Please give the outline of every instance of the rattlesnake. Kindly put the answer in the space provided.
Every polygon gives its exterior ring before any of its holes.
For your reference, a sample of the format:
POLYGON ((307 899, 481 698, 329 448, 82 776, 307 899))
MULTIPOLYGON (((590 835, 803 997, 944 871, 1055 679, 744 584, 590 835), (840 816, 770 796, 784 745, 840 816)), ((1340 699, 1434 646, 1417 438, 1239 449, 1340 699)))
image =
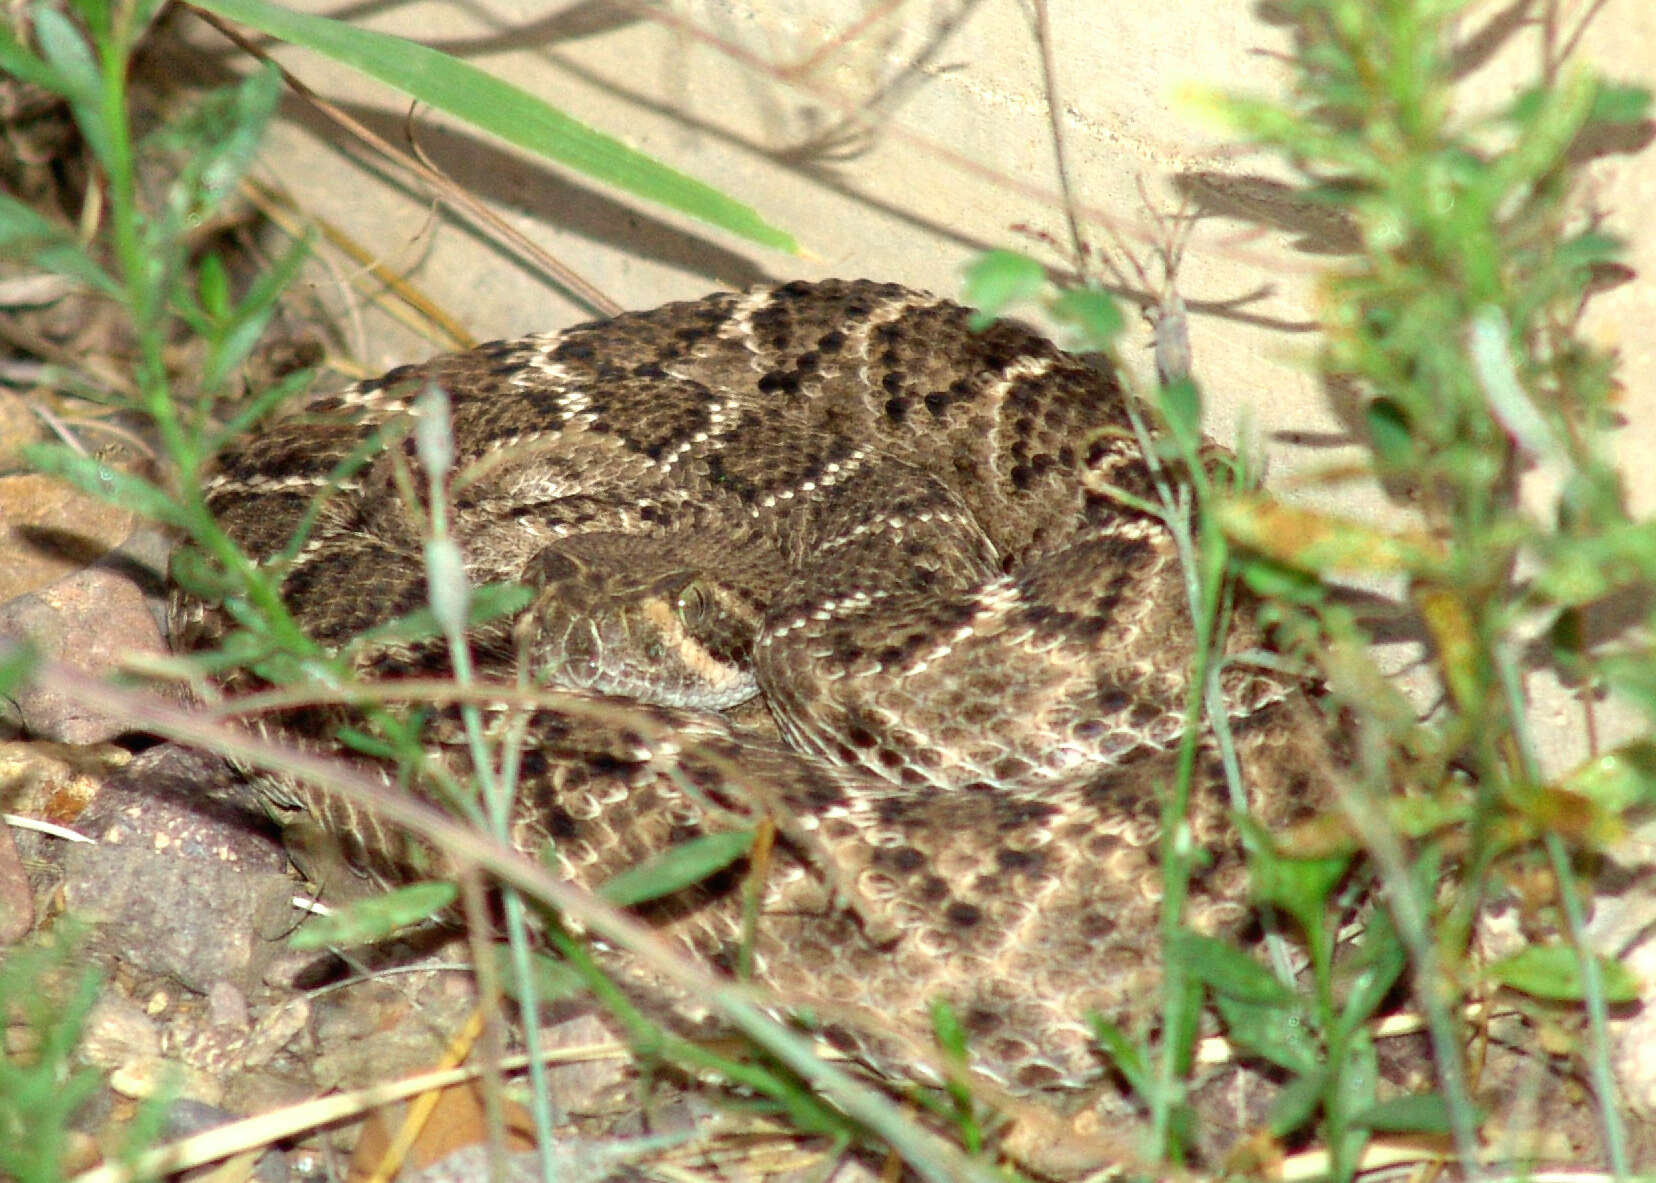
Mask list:
MULTIPOLYGON (((890 284, 828 281, 726 293, 437 358, 327 396, 221 456, 207 498, 228 533, 255 558, 276 563, 285 603, 316 639, 330 647, 425 603, 423 483, 406 425, 415 396, 435 383, 450 399, 456 471, 447 489, 449 523, 474 584, 519 580, 538 590, 531 607, 470 637, 481 674, 509 680, 525 659, 537 684, 565 689, 569 709, 543 705, 530 719, 513 835, 526 851, 553 844, 563 872, 589 886, 752 803, 744 783, 792 818, 770 867, 752 949, 754 974, 791 1001, 846 1019, 829 1030, 878 1061, 931 1042, 930 1000, 952 1003, 979 1071, 1020 1090, 1089 1081, 1101 1068, 1084 1015, 1140 1018, 1156 998, 1161 802, 1184 730, 1193 645, 1183 573, 1165 524, 1110 490, 1153 499, 1155 489, 1115 378, 1010 321, 974 331, 962 306, 890 284), (657 724, 651 739, 593 709, 624 701, 657 724), (733 722, 722 714, 757 693, 774 724, 733 722), (377 429, 391 442, 351 467, 377 429), (840 907, 836 884, 848 887, 859 907, 840 907)), ((1267 828, 1294 822, 1325 799, 1326 757, 1297 686, 1237 658, 1260 641, 1238 613, 1221 681, 1252 808, 1267 828)), ((1187 921, 1204 932, 1233 931, 1246 920, 1245 874, 1215 748, 1205 739, 1199 747, 1189 824, 1200 847, 1187 921)), ((732 965, 741 935, 733 872, 650 916, 716 965, 732 965)), ((265 782, 268 795, 306 806, 382 870, 408 855, 374 818, 304 786, 265 782)), ((446 667, 442 647, 381 645, 364 651, 363 673, 381 680, 446 667)), ((214 643, 229 627, 226 613, 181 596, 174 629, 186 649, 214 643)), ((426 742, 453 767, 466 764, 452 717, 437 715, 426 742)), ((326 712, 291 712, 282 731, 328 746, 326 712)))

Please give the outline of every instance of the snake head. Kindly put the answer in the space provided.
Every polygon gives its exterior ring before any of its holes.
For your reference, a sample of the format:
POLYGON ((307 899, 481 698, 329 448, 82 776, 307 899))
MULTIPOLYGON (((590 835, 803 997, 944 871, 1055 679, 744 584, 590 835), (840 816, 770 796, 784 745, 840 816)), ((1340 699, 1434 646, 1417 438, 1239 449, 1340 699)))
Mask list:
POLYGON ((757 691, 748 658, 759 619, 738 594, 637 537, 618 533, 573 536, 548 546, 534 558, 524 578, 543 589, 517 624, 516 641, 529 656, 535 680, 549 687, 595 691, 662 705, 724 710, 750 699, 757 691))

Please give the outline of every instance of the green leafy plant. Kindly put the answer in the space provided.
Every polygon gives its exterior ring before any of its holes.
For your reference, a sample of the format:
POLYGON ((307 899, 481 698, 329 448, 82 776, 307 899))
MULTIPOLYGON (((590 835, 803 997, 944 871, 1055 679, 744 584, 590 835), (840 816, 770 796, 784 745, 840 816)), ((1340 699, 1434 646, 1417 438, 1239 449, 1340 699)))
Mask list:
POLYGON ((80 960, 78 943, 66 925, 47 942, 0 956, 0 1018, 6 1023, 7 1037, 0 1049, 0 1175, 24 1183, 48 1183, 61 1177, 66 1164, 71 1120, 99 1087, 99 1076, 95 1069, 77 1066, 76 1056, 82 1031, 100 987, 100 976, 93 968, 74 968, 80 960))
MULTIPOLYGON (((190 253, 184 230, 207 217, 240 180, 275 102, 278 79, 269 69, 211 95, 146 137, 135 137, 126 79, 131 56, 154 8, 81 0, 66 14, 40 4, 28 11, 30 35, 0 28, 0 67, 67 98, 101 176, 103 197, 96 234, 81 235, 0 194, 0 252, 74 279, 121 305, 139 343, 136 408, 149 417, 159 440, 162 476, 153 482, 54 446, 32 449, 32 463, 99 495, 115 498, 178 530, 188 541, 175 573, 186 586, 223 603, 235 626, 220 650, 181 666, 201 680, 246 668, 273 687, 265 706, 349 704, 364 722, 341 737, 359 750, 415 776, 424 711, 354 682, 352 645, 333 655, 320 649, 293 623, 279 597, 279 572, 253 564, 233 546, 208 513, 201 478, 215 452, 304 387, 302 374, 229 411, 219 398, 258 337, 306 250, 299 243, 243 292, 235 292, 223 261, 190 253), (186 401, 175 390, 163 354, 169 335, 181 325, 207 343, 200 394, 186 401), (135 179, 135 161, 150 152, 177 157, 161 204, 146 204, 135 179)), ((527 1010, 580 982, 618 1015, 644 1066, 670 1062, 744 1086, 800 1130, 822 1133, 842 1147, 875 1131, 933 1180, 989 1177, 905 1117, 883 1097, 818 1061, 808 1044, 781 1028, 737 991, 700 991, 767 1050, 747 1057, 718 1056, 664 1031, 635 1009, 549 917, 545 929, 567 961, 554 969, 530 948, 520 894, 504 891, 510 940, 502 955, 477 959, 485 983, 503 970, 505 990, 527 1010)), ((636 191, 778 247, 793 241, 757 219, 750 209, 585 129, 543 106, 425 48, 257 4, 221 7, 406 85, 410 92, 522 140, 527 129, 537 149, 636 191)), ((433 603, 357 642, 358 647, 398 641, 449 645, 457 683, 438 701, 453 704, 462 722, 476 785, 445 784, 439 769, 423 769, 482 830, 503 843, 517 760, 514 739, 485 738, 462 637, 469 625, 521 603, 514 590, 468 587, 447 534, 443 496, 431 496, 425 553, 433 603)), ((372 940, 430 913, 454 898, 446 884, 426 884, 353 907, 306 940, 372 940)), ((710 837, 610 885, 611 894, 628 901, 646 900, 740 856, 754 838, 741 832, 710 837)), ((452 458, 441 400, 429 405, 416 439, 418 462, 399 474, 406 487, 439 489, 452 458)), ((222 751, 264 755, 267 767, 317 777, 313 761, 277 754, 208 724, 222 751)), ((546 1155, 554 1146, 534 1023, 525 1026, 534 1105, 546 1155)), ((609 912, 542 886, 541 900, 558 899, 602 933, 609 912)), ((7 647, 5 677, 29 677, 30 653, 7 647)), ((371 455, 371 445, 342 462, 341 480, 371 455)), ((472 842, 477 858, 499 867, 503 854, 472 842)), ((64 1025, 58 1042, 71 1043, 77 1027, 64 1025)), ((337 767, 322 774, 358 784, 337 767)))
MULTIPOLYGON (((76 281, 120 304, 137 340, 136 403, 153 425, 165 465, 157 482, 116 469, 63 447, 36 447, 29 454, 35 466, 176 528, 191 542, 178 567, 179 579, 198 593, 223 601, 237 626, 220 651, 193 663, 196 678, 247 668, 291 693, 351 686, 352 652, 324 654, 293 623, 279 597, 277 576, 242 556, 207 512, 201 476, 215 453, 305 386, 304 373, 263 392, 219 426, 220 398, 258 340, 307 251, 297 242, 242 292, 233 292, 227 268, 217 254, 193 255, 187 235, 233 193, 253 158, 280 89, 274 69, 257 70, 240 84, 212 93, 143 137, 134 136, 127 84, 129 63, 156 7, 83 0, 66 12, 41 4, 27 10, 27 35, 0 25, 0 68, 66 99, 99 171, 102 220, 90 238, 0 193, 0 252, 76 281), (197 397, 186 403, 174 389, 163 352, 178 328, 195 335, 205 346, 197 397), (159 201, 144 201, 136 176, 140 160, 167 160, 170 176, 159 201)), ((416 95, 610 183, 787 250, 794 244, 745 206, 617 143, 465 64, 414 44, 266 5, 237 4, 227 14, 290 36, 377 75, 393 77, 416 95)), ((466 676, 460 636, 470 622, 513 608, 515 592, 465 587, 439 516, 427 547, 433 587, 442 590, 430 612, 394 623, 363 644, 447 637, 466 676)), ((360 906, 310 935, 310 939, 370 939, 439 909, 453 898, 452 888, 435 884, 360 906)), ((411 770, 420 761, 419 714, 368 705, 368 730, 355 732, 356 746, 411 770)), ((464 806, 480 799, 495 831, 503 834, 512 786, 488 775, 498 764, 478 740, 476 708, 463 708, 484 793, 450 784, 451 798, 464 806)), ((515 995, 532 1008, 534 996, 521 905, 508 893, 514 940, 515 995)), ((446 469, 441 426, 418 439, 424 475, 438 482, 446 469)), ((7 649, 8 678, 27 677, 27 651, 7 649)), ((370 455, 366 450, 341 467, 341 478, 370 455)))
MULTIPOLYGON (((1651 668, 1648 637, 1626 636, 1593 653, 1569 644, 1574 616, 1590 603, 1652 584, 1656 525, 1629 518, 1607 444, 1611 359, 1575 332, 1594 275, 1620 248, 1594 221, 1571 213, 1572 146, 1594 132, 1645 117, 1649 95, 1576 69, 1535 83, 1490 118, 1459 115, 1448 59, 1450 25, 1466 6, 1297 0, 1283 7, 1303 41, 1289 100, 1214 98, 1213 110, 1254 141, 1274 147, 1302 176, 1304 196, 1348 216, 1363 248, 1326 281, 1324 369, 1362 399, 1374 476, 1415 490, 1422 524, 1416 533, 1384 532, 1251 497, 1220 509, 1226 533, 1250 555, 1240 574, 1261 590, 1300 589, 1293 610, 1280 614, 1284 635, 1323 652, 1332 694, 1351 710, 1361 730, 1359 774, 1347 812, 1382 873, 1398 938, 1409 951, 1414 996, 1432 1027, 1446 1123, 1463 1154, 1472 1154, 1476 1119, 1453 1017, 1459 995, 1483 982, 1584 1002, 1591 1030, 1587 1061, 1601 1099, 1606 1152, 1618 1173, 1627 1165, 1605 1040, 1605 1003, 1626 991, 1585 944, 1573 856, 1615 829, 1599 800, 1585 804, 1601 821, 1565 834, 1556 827, 1561 795, 1577 799, 1580 775, 1550 782, 1541 773, 1518 680, 1530 621, 1556 640, 1540 661, 1579 681, 1611 687, 1655 718, 1656 703, 1640 670, 1651 668), (1355 615, 1315 584, 1282 582, 1283 567, 1322 579, 1350 573, 1404 574, 1446 695, 1429 723, 1374 706, 1375 674, 1355 615), (1568 957, 1540 954, 1549 982, 1520 982, 1511 965, 1473 966, 1468 945, 1480 909, 1506 869, 1542 864, 1558 881, 1557 932, 1568 957), (1390 800, 1398 782, 1459 806, 1455 820, 1406 847, 1390 800), (1523 473, 1539 465, 1558 473, 1560 494, 1539 507, 1518 496, 1523 473), (1432 889, 1437 872, 1451 873, 1457 889, 1444 898, 1432 889), (1571 575, 1590 561, 1600 575, 1578 583, 1571 575)), ((1622 781, 1618 809, 1650 804, 1656 782, 1645 773, 1622 781)), ((1345 1178, 1355 1165, 1337 1141, 1329 1148, 1345 1178)))
MULTIPOLYGON (((1589 650, 1581 642, 1584 609, 1653 585, 1656 526, 1628 516, 1607 444, 1613 360, 1575 332, 1594 278, 1621 250, 1596 220, 1572 213, 1573 144, 1647 117, 1649 94, 1575 70, 1536 83, 1491 117, 1460 116, 1447 53, 1465 5, 1295 0, 1278 7, 1297 32, 1296 79, 1286 100, 1209 95, 1206 106, 1253 142, 1275 148, 1301 178, 1300 196, 1348 217, 1363 246, 1325 280, 1323 372, 1360 397, 1375 478, 1416 492, 1421 525, 1391 532, 1205 481, 1193 464, 1195 586, 1223 563, 1250 586, 1283 645, 1318 668, 1358 731, 1345 815, 1379 870, 1387 907, 1354 942, 1334 943, 1350 854, 1292 859, 1253 834, 1249 861, 1259 905, 1286 917, 1311 964, 1303 987, 1224 946, 1169 928, 1161 1052, 1103 1024, 1099 1041, 1157 1120, 1158 1140, 1182 1130, 1180 1081, 1189 1069, 1190 980, 1211 999, 1235 1048, 1289 1074, 1267 1124, 1277 1138, 1314 1126, 1337 1178, 1352 1177, 1371 1132, 1452 1132, 1462 1155, 1474 1155, 1478 1117, 1456 1016, 1466 995, 1500 989, 1524 1007, 1582 1006, 1590 1027, 1585 1059, 1602 1104, 1604 1144, 1613 1169, 1626 1170, 1625 1139, 1614 1107, 1604 1024, 1607 1004, 1634 997, 1627 974, 1585 945, 1576 857, 1603 848, 1656 794, 1648 737, 1634 740, 1555 780, 1539 771, 1518 673, 1544 663, 1575 683, 1612 689, 1656 719, 1650 626, 1589 650), (1350 575, 1404 576, 1446 697, 1424 722, 1373 667, 1364 626, 1330 586, 1350 575), (1531 947, 1479 966, 1470 953, 1478 912, 1510 871, 1542 866, 1557 881, 1556 946, 1531 947), (1406 980, 1430 1027, 1441 1080, 1436 1094, 1379 1099, 1371 1026, 1398 980, 1406 980), (1544 466, 1560 491, 1539 508, 1517 496, 1524 472, 1544 466)), ((1060 320, 1064 309, 1032 261, 997 251, 973 268, 970 289, 990 306, 1037 297, 1060 320)), ((1197 399, 1177 382, 1149 399, 1174 453, 1193 454, 1197 399)), ((1164 912, 1177 921, 1179 878, 1170 875, 1164 912)), ((1171 785, 1171 826, 1183 790, 1171 785)), ((1199 631, 1206 601, 1191 600, 1199 631)))

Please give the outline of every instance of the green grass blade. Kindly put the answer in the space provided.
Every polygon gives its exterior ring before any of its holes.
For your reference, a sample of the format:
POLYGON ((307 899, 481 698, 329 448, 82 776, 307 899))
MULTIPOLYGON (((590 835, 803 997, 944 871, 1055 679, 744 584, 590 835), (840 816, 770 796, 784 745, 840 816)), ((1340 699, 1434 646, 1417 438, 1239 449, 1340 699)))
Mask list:
POLYGON ((458 895, 455 884, 445 881, 421 881, 354 902, 337 909, 333 914, 314 918, 289 938, 290 946, 297 949, 317 949, 331 947, 350 947, 382 940, 399 931, 427 920, 452 904, 458 895))
POLYGON ((180 508, 163 489, 142 477, 125 472, 92 456, 81 455, 63 446, 48 444, 24 445, 23 458, 37 471, 57 476, 85 492, 164 524, 187 528, 190 524, 180 508))
POLYGON ((0 260, 22 261, 80 282, 107 295, 118 295, 119 287, 86 252, 66 229, 53 223, 10 195, 0 192, 0 260))
POLYGON ((537 98, 454 57, 401 38, 294 11, 259 0, 204 0, 195 6, 336 60, 518 146, 568 166, 587 176, 773 248, 798 253, 793 237, 763 220, 753 208, 668 167, 575 120, 537 98))
POLYGON ((597 894, 616 907, 626 907, 667 896, 700 882, 746 854, 752 847, 754 835, 751 829, 715 832, 687 840, 613 876, 603 884, 597 894))

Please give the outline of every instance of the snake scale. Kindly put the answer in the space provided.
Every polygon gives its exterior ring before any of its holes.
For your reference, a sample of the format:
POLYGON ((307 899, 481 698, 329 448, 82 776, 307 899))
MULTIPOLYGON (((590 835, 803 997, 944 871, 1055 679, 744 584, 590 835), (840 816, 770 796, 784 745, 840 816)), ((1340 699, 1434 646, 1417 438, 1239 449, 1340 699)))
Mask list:
MULTIPOLYGON (((1157 998, 1161 804, 1184 728, 1193 636, 1176 544, 1161 521, 1112 494, 1155 495, 1121 387, 1111 375, 1008 320, 974 332, 964 307, 893 284, 830 280, 724 293, 436 358, 319 399, 220 457, 208 502, 232 538, 279 574, 284 602, 318 641, 333 647, 426 603, 424 495, 407 423, 419 392, 435 383, 450 400, 455 463, 446 491, 449 521, 473 583, 524 582, 536 596, 516 617, 479 628, 468 639, 481 675, 511 681, 525 661, 535 683, 564 693, 528 718, 513 839, 532 854, 551 844, 563 873, 587 886, 757 807, 746 785, 792 820, 770 861, 752 950, 754 975, 792 1003, 834 1016, 827 1033, 881 1063, 932 1044, 931 999, 947 999, 967 1032, 974 1069, 1018 1091, 1088 1083, 1103 1067, 1083 1016, 1142 1019, 1157 998)), ((1290 825, 1326 800, 1327 757, 1299 687, 1241 658, 1260 638, 1241 613, 1231 627, 1221 685, 1253 813, 1266 828, 1290 825)), ((1190 887, 1188 924, 1221 936, 1247 924, 1246 876, 1215 746, 1201 741, 1189 816, 1193 840, 1206 850, 1190 887)), ((741 933, 736 870, 646 914, 716 967, 734 965, 741 933)), ((302 784, 265 784, 267 794, 308 809, 370 865, 392 875, 408 849, 372 816, 302 784)), ((362 660, 363 675, 383 680, 447 670, 442 647, 386 646, 362 660)), ((223 609, 179 597, 174 628, 183 649, 209 647, 231 627, 223 609)), ((327 713, 291 711, 279 731, 332 751, 327 713)), ((464 772, 464 748, 441 713, 428 726, 430 750, 464 772)))

